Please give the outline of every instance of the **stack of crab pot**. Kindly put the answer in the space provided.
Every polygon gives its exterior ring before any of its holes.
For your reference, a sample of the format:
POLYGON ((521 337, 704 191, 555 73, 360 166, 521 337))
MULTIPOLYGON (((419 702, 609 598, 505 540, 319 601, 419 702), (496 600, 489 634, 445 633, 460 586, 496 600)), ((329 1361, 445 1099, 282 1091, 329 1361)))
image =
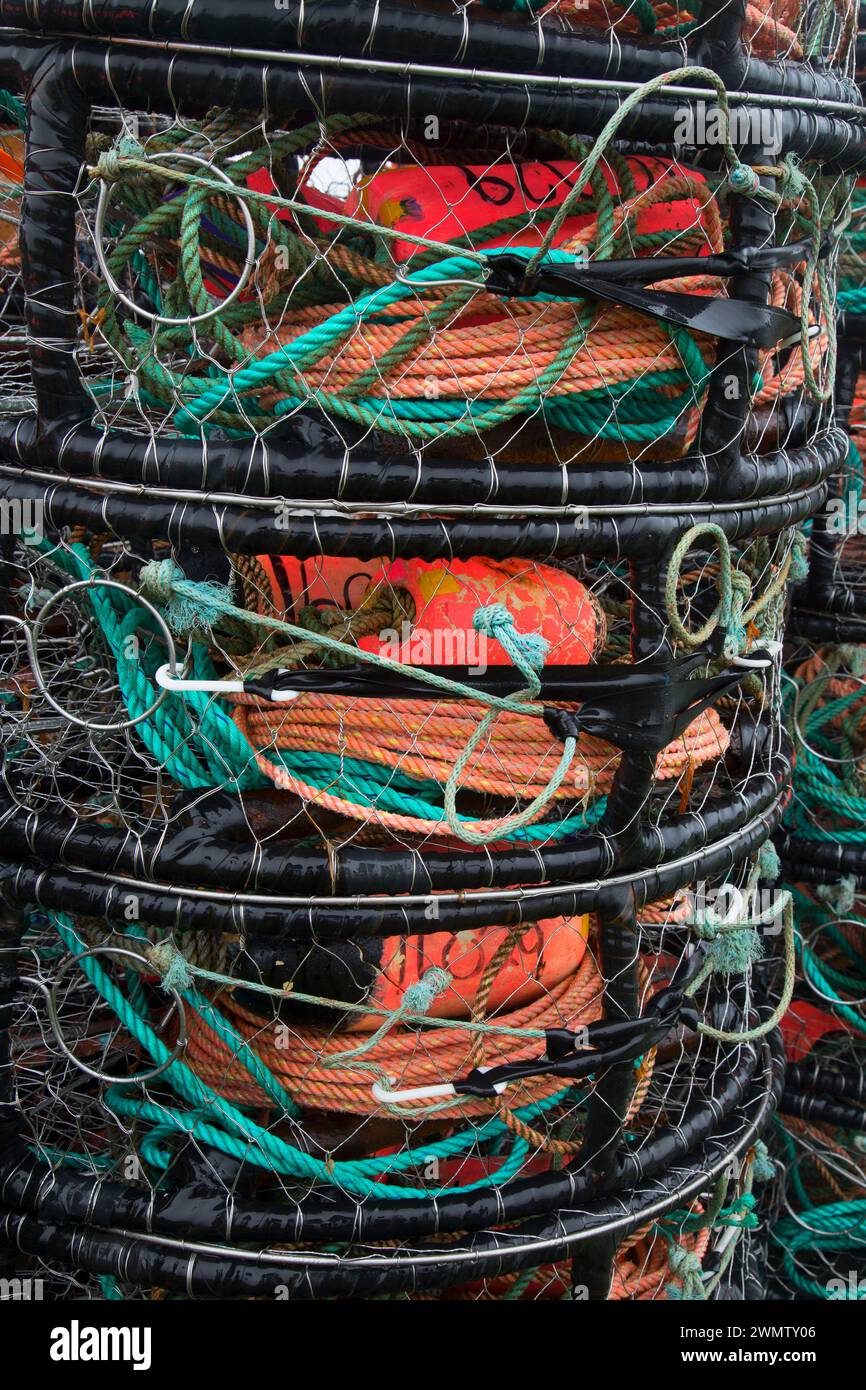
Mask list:
MULTIPOLYGON (((787 1066, 772 1145, 778 1176, 768 1194, 764 1215, 769 1234, 770 1289, 774 1296, 801 1301, 862 1298, 864 1263, 861 1230, 866 1192, 863 1146, 866 1118, 863 1077, 864 989, 866 982, 866 874, 863 779, 866 624, 863 484, 866 314, 863 238, 864 189, 862 177, 857 179, 841 230, 837 308, 838 358, 835 376, 835 420, 848 436, 845 455, 830 481, 830 495, 823 511, 804 527, 809 543, 810 574, 795 590, 786 657, 785 719, 795 758, 791 799, 777 838, 786 889, 792 893, 795 914, 797 973, 793 1001, 782 1024, 787 1066)), ((857 81, 864 88, 862 16, 857 41, 857 81)))

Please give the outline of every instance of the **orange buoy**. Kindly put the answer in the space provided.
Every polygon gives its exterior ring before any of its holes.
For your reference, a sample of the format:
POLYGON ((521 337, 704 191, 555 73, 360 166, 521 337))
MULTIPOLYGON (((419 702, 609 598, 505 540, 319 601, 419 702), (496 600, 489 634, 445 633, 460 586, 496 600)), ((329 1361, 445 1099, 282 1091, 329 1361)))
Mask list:
MULTIPOLYGON (((377 974, 367 1001, 379 1009, 394 1010, 403 1002, 406 990, 419 981, 433 966, 446 971, 450 981, 425 1011, 434 1018, 468 1019, 472 1014, 486 970, 511 934, 508 928, 494 927, 384 939, 377 974)), ((515 944, 491 983, 484 1011, 487 1015, 502 1010, 505 1014, 529 1004, 576 972, 585 952, 590 917, 550 918, 517 930, 515 944)), ((371 1031, 381 1024, 381 1014, 356 1015, 347 1023, 348 1031, 371 1031)))
MULTIPOLYGON (((415 237, 430 237, 443 244, 467 236, 504 219, 525 219, 523 227, 475 241, 477 249, 540 244, 548 224, 535 217, 538 209, 558 208, 572 192, 581 167, 568 160, 514 162, 504 161, 481 166, 397 164, 382 168, 351 190, 344 204, 343 213, 415 237)), ((641 155, 626 158, 636 201, 636 228, 639 234, 661 231, 671 234, 703 225, 707 216, 704 173, 655 156, 641 155), (664 180, 674 185, 670 199, 654 206, 646 193, 664 180)), ((576 212, 566 218, 554 241, 558 246, 580 236, 594 220, 594 212, 576 212)), ((613 196, 622 204, 627 198, 612 167, 603 163, 599 170, 613 196)), ((391 242, 390 252, 400 263, 409 260, 418 250, 417 242, 399 239, 391 242)), ((583 196, 590 201, 592 189, 587 184, 583 196)))
MULTIPOLYGON (((13 188, 23 187, 24 177, 24 135, 18 131, 0 127, 0 175, 5 183, 13 188)), ((7 260, 13 254, 17 259, 18 229, 17 220, 10 220, 2 215, 0 209, 0 249, 7 260)), ((7 195, 6 206, 10 206, 10 200, 7 195)))
POLYGON ((268 595, 275 609, 289 621, 297 622, 305 606, 338 607, 348 611, 356 608, 371 584, 382 572, 382 559, 364 561, 349 557, 318 556, 302 560, 290 555, 278 556, 260 555, 257 560, 267 578, 270 591, 268 595))
POLYGON ((589 663, 598 647, 600 634, 598 610, 586 588, 573 575, 552 566, 513 559, 498 561, 476 558, 443 562, 399 559, 386 565, 381 581, 408 592, 415 605, 414 621, 401 623, 401 630, 361 639, 360 647, 412 665, 463 665, 479 669, 510 664, 509 656, 499 642, 474 629, 474 616, 477 608, 499 603, 510 610, 518 634, 539 634, 548 642, 548 663, 579 665, 589 663))
POLYGON ((575 576, 553 566, 512 559, 497 561, 479 558, 429 562, 423 560, 363 561, 349 557, 321 557, 302 561, 290 556, 260 556, 259 562, 268 578, 274 607, 295 622, 306 605, 355 609, 373 585, 387 586, 408 593, 415 615, 381 631, 359 639, 360 648, 412 665, 487 667, 510 664, 508 655, 496 640, 474 630, 475 609, 500 603, 509 609, 520 634, 538 633, 549 643, 548 664, 582 665, 590 661, 604 638, 599 611, 587 589, 575 576))

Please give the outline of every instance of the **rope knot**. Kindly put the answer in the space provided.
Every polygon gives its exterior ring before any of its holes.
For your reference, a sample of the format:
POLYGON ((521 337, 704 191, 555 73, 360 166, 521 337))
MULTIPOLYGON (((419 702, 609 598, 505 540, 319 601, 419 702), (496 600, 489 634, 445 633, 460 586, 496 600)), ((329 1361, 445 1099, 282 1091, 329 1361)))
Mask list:
POLYGON ((754 1181, 761 1183, 773 1180, 776 1173, 776 1164, 770 1156, 766 1143, 762 1140, 757 1140, 754 1146, 754 1152, 752 1168, 754 1181))
POLYGON ((760 187, 760 179, 758 174, 749 164, 739 163, 729 173, 728 180, 731 191, 736 194, 745 196, 754 195, 760 187))
POLYGON ((166 621, 175 632, 183 634, 193 630, 212 627, 232 606, 230 593, 226 585, 208 580, 196 582, 186 579, 182 569, 174 560, 170 559, 149 562, 142 567, 139 578, 140 588, 143 595, 165 610, 166 621))
POLYGON ((140 582, 141 590, 145 595, 156 603, 168 604, 174 596, 175 585, 185 578, 183 569, 171 558, 159 561, 152 561, 145 564, 140 571, 140 582))
POLYGON ((777 851, 772 841, 767 841, 760 849, 758 853, 758 865, 760 877, 766 880, 774 881, 779 877, 781 870, 781 862, 777 851))
POLYGON ((494 603, 477 608, 473 616, 473 626, 479 634, 496 638, 516 667, 528 678, 542 669, 549 650, 549 642, 539 633, 520 633, 516 628, 513 614, 504 604, 494 603))
POLYGON ((819 899, 826 904, 841 917, 846 917, 851 913, 856 903, 858 892, 858 882, 855 876, 851 875, 842 877, 839 881, 831 884, 819 884, 816 891, 819 899))
POLYGON ((754 1209, 757 1204, 757 1200, 752 1192, 743 1192, 726 1208, 719 1213, 718 1224, 741 1229, 751 1230, 758 1228, 759 1220, 754 1209))
POLYGON ((408 1013, 427 1014, 435 998, 446 991, 450 984, 452 978, 449 972, 437 966, 432 966, 426 970, 419 980, 408 986, 403 995, 402 1008, 408 1013))
POLYGON ((708 912, 695 915, 691 923, 693 929, 697 937, 702 941, 712 942, 718 937, 721 925, 714 917, 712 913, 708 912))
POLYGON ((808 578, 809 570, 809 560, 807 552, 807 539, 802 531, 796 530, 793 535, 791 556, 790 575, 791 581, 800 582, 808 578))
POLYGON ((121 137, 113 147, 102 152, 91 172, 105 182, 116 182, 123 178, 128 169, 130 161, 144 159, 144 150, 137 140, 128 135, 121 137))
POLYGON ((730 600, 723 605, 721 620, 727 632, 724 644, 724 654, 729 659, 739 655, 746 646, 748 635, 743 615, 751 590, 751 583, 748 576, 741 570, 733 568, 730 575, 730 600))
POLYGON ((665 1290, 669 1298, 696 1301, 705 1299, 706 1295, 701 1274, 701 1262, 696 1254, 677 1244, 672 1244, 669 1249, 668 1262, 672 1277, 681 1281, 681 1289, 667 1283, 665 1290))
POLYGON ((696 1254, 692 1251, 687 1250, 679 1245, 673 1245, 669 1252, 669 1265, 671 1272, 675 1278, 682 1278, 690 1273, 701 1273, 701 1264, 696 1254))
POLYGON ((781 160, 781 174, 779 178, 779 193, 783 199, 788 198, 797 199, 809 189, 809 181, 790 154, 781 160))
POLYGON ((145 952, 147 958, 160 975, 162 988, 167 992, 174 990, 180 992, 190 989, 193 984, 193 977, 188 963, 184 956, 171 941, 164 941, 148 948, 145 952))
POLYGON ((501 603, 493 603, 488 605, 478 607, 475 611, 473 617, 473 625, 476 631, 484 635, 498 637, 501 629, 514 629, 514 618, 507 606, 501 603))
POLYGON ((764 923, 767 913, 754 913, 749 898, 739 894, 732 911, 726 918, 717 914, 713 905, 693 914, 691 925, 698 938, 708 944, 707 962, 712 972, 725 976, 746 973, 752 964, 763 957, 764 946, 758 927, 764 923))

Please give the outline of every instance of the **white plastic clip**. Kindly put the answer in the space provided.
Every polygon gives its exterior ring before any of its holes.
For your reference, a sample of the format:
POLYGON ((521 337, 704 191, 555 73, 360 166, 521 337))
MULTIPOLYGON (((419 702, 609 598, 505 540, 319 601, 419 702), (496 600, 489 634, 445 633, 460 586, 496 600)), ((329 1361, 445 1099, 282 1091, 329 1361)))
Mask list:
POLYGON ((776 640, 762 645, 767 654, 767 658, 752 658, 744 656, 737 656, 729 659, 729 664, 738 668, 758 670, 771 669, 775 659, 782 653, 782 644, 776 640))
POLYGON ((817 323, 809 326, 806 336, 800 331, 782 340, 775 345, 774 351, 778 351, 793 346, 801 344, 805 336, 806 340, 810 340, 820 335, 824 330, 821 324, 817 323))
MULTIPOLYGON (((443 1083, 399 1090, 392 1090, 378 1082, 372 1084, 372 1095, 377 1102, 388 1104, 452 1098, 458 1094, 453 1083, 443 1083)), ((494 1085, 495 1094, 502 1094, 506 1089, 509 1082, 503 1081, 494 1085)), ((493 1068, 479 1067, 477 1072, 482 1073, 493 1068)), ((392 1077, 387 1079, 392 1085, 396 1078, 392 1077)))
POLYGON ((156 683, 162 688, 177 693, 201 692, 206 693, 243 693, 244 685, 242 680, 215 680, 194 679, 178 675, 179 666, 166 663, 158 668, 155 674, 156 683))
MULTIPOLYGON (((181 668, 177 665, 173 666, 169 663, 164 663, 155 673, 156 682, 161 688, 181 694, 193 692, 225 694, 243 694, 247 688, 243 679, 194 679, 176 674, 181 668)), ((299 697, 300 691, 287 689, 270 691, 269 698, 275 702, 289 702, 299 697)))

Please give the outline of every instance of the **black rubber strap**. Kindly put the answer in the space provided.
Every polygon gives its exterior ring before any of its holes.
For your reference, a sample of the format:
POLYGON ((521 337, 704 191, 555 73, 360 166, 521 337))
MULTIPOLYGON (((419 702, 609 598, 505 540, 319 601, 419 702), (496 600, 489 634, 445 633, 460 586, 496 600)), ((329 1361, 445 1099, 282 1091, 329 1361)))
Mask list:
POLYGON ((670 987, 653 996, 642 1017, 611 1022, 597 1021, 578 1033, 562 1028, 546 1030, 546 1049, 544 1057, 504 1064, 488 1069, 476 1068, 461 1080, 454 1083, 455 1093, 479 1097, 495 1096, 497 1085, 536 1076, 553 1075, 575 1080, 623 1062, 633 1061, 663 1041, 674 1027, 681 1024, 696 1030, 700 1017, 695 1004, 677 987, 670 987))
MULTIPOLYGON (((582 731, 604 739, 619 749, 630 752, 659 752, 683 732, 693 720, 723 694, 736 687, 751 671, 746 668, 731 668, 714 677, 690 679, 689 674, 696 664, 693 657, 668 667, 668 679, 657 683, 650 703, 644 693, 624 684, 618 689, 607 692, 604 700, 593 698, 575 711, 547 707, 544 712, 545 723, 558 739, 577 738, 582 731)), ((755 659, 766 653, 754 652, 755 659)))
MULTIPOLYGON (((773 269, 802 260, 810 253, 811 242, 801 241, 782 247, 755 248, 751 253, 736 252, 700 257, 668 257, 546 263, 529 278, 526 273, 527 261, 519 255, 506 252, 489 258, 486 290, 508 297, 532 296, 543 293, 561 297, 589 297, 603 299, 693 331, 766 349, 799 332, 799 318, 784 309, 732 299, 639 288, 640 284, 700 274, 725 277, 750 271, 773 269)), ((825 255, 829 245, 825 238, 820 251, 825 255)))
MULTIPOLYGON (((634 310, 675 326, 707 334, 726 341, 741 342, 757 348, 770 348, 800 331, 800 320, 787 310, 735 299, 638 288, 626 283, 624 278, 603 278, 597 273, 600 266, 610 267, 617 262, 559 264, 547 265, 527 282, 525 278, 525 261, 518 257, 512 257, 512 269, 515 277, 520 274, 516 267, 523 266, 523 279, 512 278, 501 267, 487 284, 487 288, 510 297, 545 294, 561 297, 584 297, 600 299, 634 310)), ((639 278, 656 279, 700 273, 693 268, 695 261, 679 261, 677 271, 658 271, 650 260, 643 264, 648 270, 639 278)), ((704 265, 702 272, 712 274, 704 265)))
MULTIPOLYGON (((483 674, 468 666, 405 666, 392 671, 361 662, 353 667, 297 669, 276 668, 262 676, 244 680, 244 691, 270 701, 279 690, 387 699, 467 699, 463 694, 436 687, 419 677, 425 671, 497 698, 508 698, 526 687, 526 680, 513 666, 488 667, 483 674)), ((645 662, 629 667, 597 663, 546 666, 539 674, 541 702, 585 700, 614 693, 627 686, 638 696, 653 697, 658 690, 719 654, 721 643, 713 640, 676 662, 645 662)))
MULTIPOLYGON (((576 271, 584 280, 599 279, 606 282, 632 282, 645 284, 660 280, 701 274, 722 277, 782 268, 806 259, 812 251, 812 240, 803 239, 780 247, 770 246, 737 249, 722 253, 687 257, 667 256, 607 259, 583 261, 576 257, 573 262, 545 263, 529 281, 526 275, 527 259, 513 252, 490 253, 486 287, 493 292, 513 295, 531 283, 534 292, 542 292, 549 276, 552 284, 565 272, 576 271)), ((825 235, 820 246, 820 258, 826 258, 830 249, 830 239, 825 235)))

